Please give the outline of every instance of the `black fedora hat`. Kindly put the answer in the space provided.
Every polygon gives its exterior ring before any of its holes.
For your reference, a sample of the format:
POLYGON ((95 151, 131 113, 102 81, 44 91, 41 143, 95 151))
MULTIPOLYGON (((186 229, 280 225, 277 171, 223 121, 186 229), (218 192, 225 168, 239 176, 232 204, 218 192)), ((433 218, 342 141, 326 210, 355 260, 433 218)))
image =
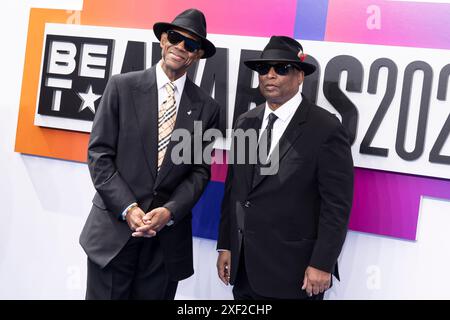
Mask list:
POLYGON ((207 33, 206 30, 206 20, 204 14, 200 11, 196 9, 188 9, 176 16, 172 23, 160 22, 154 23, 153 30, 159 41, 162 33, 175 28, 181 29, 186 31, 200 38, 201 42, 201 47, 204 51, 202 58, 207 58, 212 56, 215 54, 216 50, 215 46, 208 40, 206 38, 207 33))
POLYGON ((286 62, 291 63, 296 65, 307 75, 311 74, 315 71, 316 67, 309 63, 304 62, 303 48, 300 43, 293 39, 289 37, 285 36, 272 36, 262 52, 259 59, 252 59, 244 61, 244 64, 251 69, 255 71, 255 67, 260 63, 267 62, 286 62), (302 57, 301 59, 299 55, 302 57))

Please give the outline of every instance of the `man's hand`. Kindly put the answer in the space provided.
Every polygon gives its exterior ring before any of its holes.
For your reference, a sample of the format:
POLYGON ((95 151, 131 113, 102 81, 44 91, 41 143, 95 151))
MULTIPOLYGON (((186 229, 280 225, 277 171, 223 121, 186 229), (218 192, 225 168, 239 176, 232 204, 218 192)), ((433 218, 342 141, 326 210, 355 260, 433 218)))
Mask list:
POLYGON ((316 295, 325 291, 330 288, 331 280, 331 273, 325 272, 310 266, 306 269, 303 283, 302 290, 306 289, 307 295, 311 297, 312 294, 316 295))
POLYGON ((134 231, 138 228, 144 226, 143 218, 145 214, 142 209, 137 206, 133 207, 133 209, 132 207, 126 215, 126 220, 131 230, 134 231))
POLYGON ((167 208, 163 207, 159 207, 152 210, 143 216, 143 225, 136 229, 132 236, 137 237, 152 237, 156 235, 156 232, 160 231, 169 221, 171 217, 171 212, 167 208))
POLYGON ((218 275, 221 281, 226 285, 228 285, 230 280, 231 270, 231 252, 228 250, 223 250, 225 251, 220 251, 219 254, 217 261, 217 267, 218 275))

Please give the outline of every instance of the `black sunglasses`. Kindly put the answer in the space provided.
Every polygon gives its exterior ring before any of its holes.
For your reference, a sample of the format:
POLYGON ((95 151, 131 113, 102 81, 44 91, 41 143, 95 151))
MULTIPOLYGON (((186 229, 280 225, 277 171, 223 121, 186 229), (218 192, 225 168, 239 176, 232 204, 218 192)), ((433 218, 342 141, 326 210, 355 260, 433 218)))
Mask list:
POLYGON ((184 46, 186 50, 190 52, 194 52, 199 49, 200 49, 201 45, 201 43, 192 39, 189 38, 173 30, 168 30, 167 33, 169 42, 175 45, 183 41, 184 41, 184 46))
POLYGON ((275 72, 279 75, 284 76, 288 74, 290 70, 295 68, 298 69, 298 68, 291 64, 287 63, 278 63, 274 64, 264 63, 260 63, 256 65, 255 66, 255 71, 260 75, 264 75, 268 74, 271 68, 273 67, 275 72))

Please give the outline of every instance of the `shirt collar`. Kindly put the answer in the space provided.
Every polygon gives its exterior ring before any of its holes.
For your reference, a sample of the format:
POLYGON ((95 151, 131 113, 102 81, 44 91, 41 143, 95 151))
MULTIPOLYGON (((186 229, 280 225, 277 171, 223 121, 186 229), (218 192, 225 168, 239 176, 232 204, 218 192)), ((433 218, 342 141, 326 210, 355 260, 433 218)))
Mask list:
POLYGON ((284 104, 274 111, 271 110, 266 100, 264 116, 263 120, 264 119, 265 121, 269 117, 270 113, 274 113, 278 118, 284 122, 290 119, 291 115, 296 111, 302 101, 302 97, 300 91, 301 90, 299 90, 296 95, 294 95, 291 99, 284 103, 284 104))
MULTIPOLYGON (((156 77, 158 90, 164 88, 164 87, 168 82, 172 82, 170 80, 161 67, 162 61, 161 59, 157 64, 156 67, 156 77)), ((175 86, 175 91, 177 91, 181 94, 183 91, 186 80, 187 74, 186 72, 185 74, 173 82, 175 86)))

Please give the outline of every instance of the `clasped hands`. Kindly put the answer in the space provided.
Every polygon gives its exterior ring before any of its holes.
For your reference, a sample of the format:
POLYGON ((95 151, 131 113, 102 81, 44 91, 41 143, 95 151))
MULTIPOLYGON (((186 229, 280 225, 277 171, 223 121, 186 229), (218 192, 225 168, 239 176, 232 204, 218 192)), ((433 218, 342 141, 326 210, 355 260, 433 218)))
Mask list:
POLYGON ((167 208, 163 207, 159 207, 154 209, 147 213, 146 213, 140 208, 136 206, 129 211, 126 216, 126 220, 131 230, 133 231, 132 236, 135 237, 151 237, 155 236, 157 232, 161 230, 169 221, 171 217, 171 212, 167 208))

